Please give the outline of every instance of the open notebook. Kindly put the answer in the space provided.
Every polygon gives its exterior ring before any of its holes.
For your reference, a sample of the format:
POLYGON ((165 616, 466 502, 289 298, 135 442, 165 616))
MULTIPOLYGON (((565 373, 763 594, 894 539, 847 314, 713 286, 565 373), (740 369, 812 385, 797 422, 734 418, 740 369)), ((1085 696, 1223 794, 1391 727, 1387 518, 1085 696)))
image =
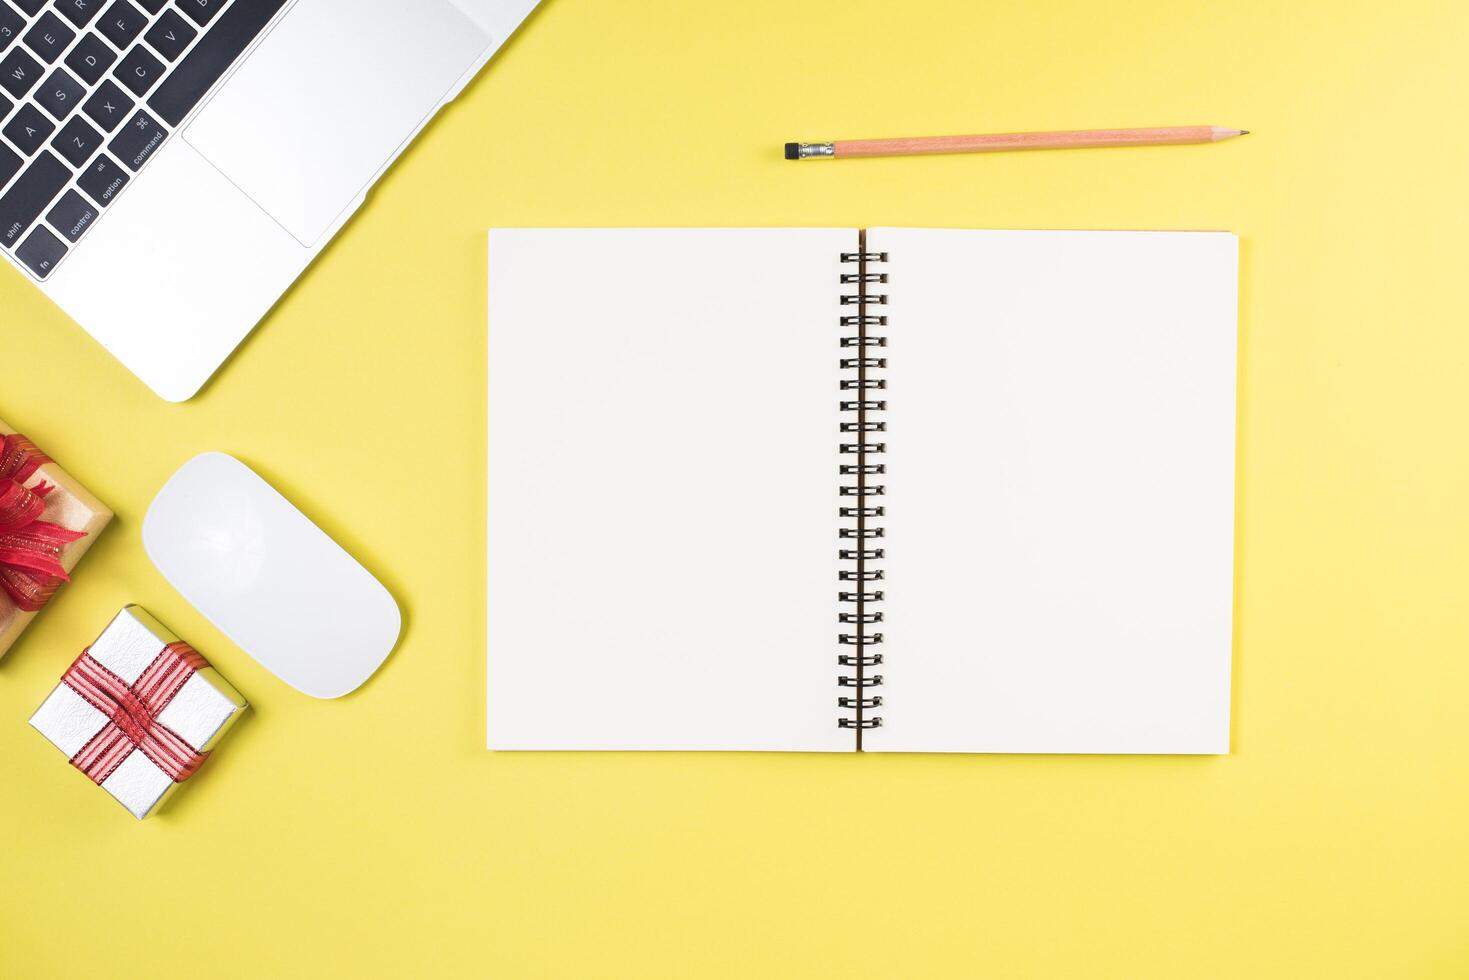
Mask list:
POLYGON ((488 739, 491 749, 569 749, 1115 753, 1227 753, 1231 657, 1237 241, 1230 233, 989 231, 877 228, 871 229, 492 230, 489 241, 488 588, 488 739))

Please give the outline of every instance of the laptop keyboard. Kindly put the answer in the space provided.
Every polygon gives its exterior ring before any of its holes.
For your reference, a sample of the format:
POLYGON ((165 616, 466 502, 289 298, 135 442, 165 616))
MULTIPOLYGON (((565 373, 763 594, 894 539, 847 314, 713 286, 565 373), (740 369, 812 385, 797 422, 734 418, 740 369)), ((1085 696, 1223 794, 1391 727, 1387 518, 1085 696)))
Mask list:
POLYGON ((0 0, 0 245, 40 280, 48 277, 106 211, 187 116, 289 0, 0 0))

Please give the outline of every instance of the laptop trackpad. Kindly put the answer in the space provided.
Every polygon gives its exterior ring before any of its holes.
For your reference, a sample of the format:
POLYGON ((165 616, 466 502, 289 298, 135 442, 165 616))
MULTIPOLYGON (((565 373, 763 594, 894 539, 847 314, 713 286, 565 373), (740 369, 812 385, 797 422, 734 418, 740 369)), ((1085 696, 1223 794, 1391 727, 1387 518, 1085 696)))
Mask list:
POLYGON ((186 129, 183 137, 304 245, 314 246, 491 43, 489 36, 446 0, 299 0, 186 129))

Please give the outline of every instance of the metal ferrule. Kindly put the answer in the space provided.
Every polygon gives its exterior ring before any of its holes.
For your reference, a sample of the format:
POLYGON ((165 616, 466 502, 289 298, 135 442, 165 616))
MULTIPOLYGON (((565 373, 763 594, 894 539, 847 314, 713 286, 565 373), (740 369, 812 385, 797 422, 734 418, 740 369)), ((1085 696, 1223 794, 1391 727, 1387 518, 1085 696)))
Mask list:
POLYGON ((834 157, 834 143, 827 143, 815 143, 809 144, 803 143, 798 145, 798 159, 834 157))

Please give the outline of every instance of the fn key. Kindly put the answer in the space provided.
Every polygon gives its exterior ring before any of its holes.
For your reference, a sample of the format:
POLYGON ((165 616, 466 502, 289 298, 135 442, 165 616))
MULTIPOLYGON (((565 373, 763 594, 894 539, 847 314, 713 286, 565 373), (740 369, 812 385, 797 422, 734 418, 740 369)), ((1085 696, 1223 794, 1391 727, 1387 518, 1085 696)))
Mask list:
POLYGON ((46 279, 54 269, 55 265, 63 258, 67 250, 65 245, 54 235, 43 227, 37 227, 17 250, 16 257, 29 268, 40 279, 46 279))

